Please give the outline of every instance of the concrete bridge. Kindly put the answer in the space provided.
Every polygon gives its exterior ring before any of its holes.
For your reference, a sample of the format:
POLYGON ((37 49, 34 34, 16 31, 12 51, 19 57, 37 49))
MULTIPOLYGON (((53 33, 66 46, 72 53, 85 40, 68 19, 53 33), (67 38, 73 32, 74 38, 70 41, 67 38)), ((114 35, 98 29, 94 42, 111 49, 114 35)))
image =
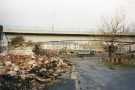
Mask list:
MULTIPOLYGON (((101 39, 100 40, 111 37, 111 35, 107 34, 106 35, 98 32, 94 33, 96 32, 89 32, 71 31, 73 32, 69 31, 55 31, 49 30, 51 31, 44 29, 32 29, 28 28, 27 30, 27 28, 23 29, 15 28, 4 28, 3 31, 7 36, 9 40, 13 37, 18 35, 22 35, 25 36, 26 40, 31 40, 35 42, 39 42, 52 41, 70 40, 97 40, 101 39)), ((116 36, 116 37, 126 41, 134 41, 135 36, 135 32, 129 32, 127 33, 121 33, 117 35, 116 36)))

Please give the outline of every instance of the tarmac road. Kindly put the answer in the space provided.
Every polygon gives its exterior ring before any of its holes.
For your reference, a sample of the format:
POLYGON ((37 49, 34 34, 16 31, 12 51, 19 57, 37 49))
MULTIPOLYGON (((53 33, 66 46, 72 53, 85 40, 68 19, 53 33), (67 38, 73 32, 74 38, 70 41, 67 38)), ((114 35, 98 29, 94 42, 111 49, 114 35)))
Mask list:
POLYGON ((135 68, 118 69, 114 70, 109 69, 108 67, 102 64, 99 64, 98 62, 100 58, 96 57, 88 57, 90 58, 84 57, 86 58, 72 58, 71 60, 75 65, 76 69, 78 73, 78 77, 80 86, 80 90, 135 90, 135 68))

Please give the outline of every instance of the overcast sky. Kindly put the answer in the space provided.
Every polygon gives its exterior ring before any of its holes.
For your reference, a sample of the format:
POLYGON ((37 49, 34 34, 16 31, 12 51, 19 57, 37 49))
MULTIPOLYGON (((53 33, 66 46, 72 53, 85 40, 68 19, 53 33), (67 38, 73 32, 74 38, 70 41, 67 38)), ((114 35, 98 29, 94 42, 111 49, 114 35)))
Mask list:
POLYGON ((86 28, 90 27, 91 28, 95 28, 98 23, 100 22, 101 18, 101 17, 105 16, 104 17, 112 15, 117 11, 119 11, 119 10, 125 13, 127 18, 129 22, 134 22, 135 20, 135 0, 0 0, 0 24, 8 25, 25 26, 44 26, 54 24, 54 26, 69 27, 81 27, 86 28))

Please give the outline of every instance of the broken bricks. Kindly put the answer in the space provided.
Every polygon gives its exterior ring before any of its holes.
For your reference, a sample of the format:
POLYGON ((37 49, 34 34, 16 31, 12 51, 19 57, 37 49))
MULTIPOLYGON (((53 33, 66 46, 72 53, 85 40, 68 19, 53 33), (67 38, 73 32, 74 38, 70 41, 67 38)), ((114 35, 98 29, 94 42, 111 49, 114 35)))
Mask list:
POLYGON ((46 56, 35 56, 33 57, 29 55, 17 55, 7 54, 9 55, 1 56, 0 57, 0 63, 1 61, 0 67, 2 67, 2 69, 0 69, 0 75, 4 75, 19 76, 23 79, 27 79, 31 74, 32 76, 32 78, 37 80, 38 81, 42 81, 40 82, 46 81, 44 82, 49 81, 50 81, 55 78, 59 76, 62 72, 66 71, 66 69, 70 67, 71 64, 68 61, 68 63, 64 60, 57 56, 53 57, 49 57, 49 58, 46 56))

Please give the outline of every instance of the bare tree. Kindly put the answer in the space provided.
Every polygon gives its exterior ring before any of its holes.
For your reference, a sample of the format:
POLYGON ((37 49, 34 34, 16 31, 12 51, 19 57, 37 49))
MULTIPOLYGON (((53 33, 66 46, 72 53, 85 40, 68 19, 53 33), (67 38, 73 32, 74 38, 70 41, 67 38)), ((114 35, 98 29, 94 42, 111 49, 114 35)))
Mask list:
POLYGON ((117 35, 119 35, 124 32, 126 31, 125 17, 126 16, 121 14, 119 15, 114 16, 109 19, 107 19, 103 18, 103 21, 99 29, 102 34, 106 36, 108 36, 108 38, 105 37, 104 39, 103 37, 105 45, 103 46, 107 53, 108 53, 108 57, 109 57, 111 61, 112 55, 114 55, 117 50, 117 45, 116 41, 118 40, 117 35))

